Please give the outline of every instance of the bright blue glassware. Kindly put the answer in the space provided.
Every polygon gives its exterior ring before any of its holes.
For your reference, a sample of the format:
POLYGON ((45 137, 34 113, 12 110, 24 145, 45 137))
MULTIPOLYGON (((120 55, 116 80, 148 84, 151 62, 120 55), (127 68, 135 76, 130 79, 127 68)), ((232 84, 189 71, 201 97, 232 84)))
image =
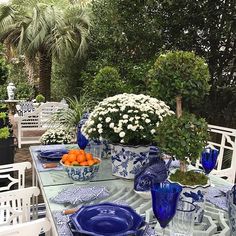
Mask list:
POLYGON ((213 170, 216 165, 218 156, 219 155, 219 151, 218 150, 213 148, 208 147, 206 148, 205 148, 201 155, 201 162, 202 166, 205 171, 206 174, 208 174, 213 170))
POLYGON ((79 126, 78 125, 77 132, 77 143, 81 150, 82 149, 84 150, 88 144, 89 142, 89 140, 83 135, 81 131, 81 127, 79 126))
POLYGON ((178 200, 183 187, 176 183, 165 182, 158 184, 154 184, 151 189, 152 197, 152 206, 154 214, 156 217, 162 228, 164 229, 172 219, 174 216, 176 212, 178 200))

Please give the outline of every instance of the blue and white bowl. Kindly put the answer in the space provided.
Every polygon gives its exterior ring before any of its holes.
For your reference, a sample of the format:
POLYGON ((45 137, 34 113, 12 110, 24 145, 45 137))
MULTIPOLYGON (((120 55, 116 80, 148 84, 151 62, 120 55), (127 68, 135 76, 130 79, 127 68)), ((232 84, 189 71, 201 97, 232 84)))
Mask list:
POLYGON ((97 173, 99 169, 101 162, 101 161, 99 158, 100 162, 91 166, 68 166, 63 164, 61 160, 60 163, 63 167, 64 169, 67 173, 69 177, 75 181, 87 181, 92 179, 97 173))

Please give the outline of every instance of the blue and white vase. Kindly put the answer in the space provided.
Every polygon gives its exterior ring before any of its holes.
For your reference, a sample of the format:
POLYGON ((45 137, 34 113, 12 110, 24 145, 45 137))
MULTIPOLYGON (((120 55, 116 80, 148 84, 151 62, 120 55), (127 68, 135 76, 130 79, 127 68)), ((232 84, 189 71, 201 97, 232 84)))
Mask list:
POLYGON ((182 185, 179 183, 182 187, 182 191, 179 199, 183 201, 187 201, 192 203, 196 206, 194 223, 197 224, 203 223, 202 222, 204 214, 205 205, 206 199, 206 194, 210 186, 210 182, 208 181, 209 182, 205 185, 200 185, 190 186, 182 185))
POLYGON ((112 170, 112 174, 118 177, 124 178, 127 179, 134 179, 135 175, 135 174, 139 172, 141 167, 147 163, 148 163, 149 159, 149 154, 150 146, 130 146, 119 144, 112 144, 111 147, 112 170))

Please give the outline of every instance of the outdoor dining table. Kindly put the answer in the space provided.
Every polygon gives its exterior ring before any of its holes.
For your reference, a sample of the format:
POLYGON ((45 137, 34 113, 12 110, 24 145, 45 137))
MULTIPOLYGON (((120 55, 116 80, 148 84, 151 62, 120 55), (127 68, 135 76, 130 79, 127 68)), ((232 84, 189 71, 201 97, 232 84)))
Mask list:
MULTIPOLYGON (((133 181, 122 179, 112 175, 111 160, 109 159, 103 159, 100 166, 99 171, 96 176, 92 180, 83 182, 78 181, 74 181, 68 177, 67 173, 62 168, 50 169, 43 169, 42 166, 37 157, 38 151, 62 147, 62 145, 52 145, 48 146, 32 146, 29 148, 31 154, 33 166, 33 186, 39 186, 46 206, 46 215, 50 221, 52 226, 50 234, 54 236, 62 235, 61 230, 60 232, 62 222, 58 222, 58 219, 55 217, 56 213, 61 212, 66 209, 74 208, 74 206, 70 205, 57 204, 49 200, 54 197, 65 188, 72 186, 74 187, 103 186, 109 189, 110 196, 101 200, 104 202, 113 202, 124 203, 135 209, 137 213, 144 216, 146 222, 151 224, 157 231, 159 228, 159 224, 154 221, 152 207, 151 199, 145 199, 133 191, 133 181)), ((200 236, 207 235, 216 235, 225 236, 230 235, 230 230, 228 220, 228 215, 226 211, 217 207, 217 206, 207 201, 205 209, 205 213, 202 224, 194 226, 194 235, 200 236)), ((211 184, 216 187, 231 188, 233 185, 218 176, 210 175, 211 184)), ((79 148, 75 145, 64 145, 66 149, 79 148)), ((168 229, 166 231, 168 234, 168 229)))

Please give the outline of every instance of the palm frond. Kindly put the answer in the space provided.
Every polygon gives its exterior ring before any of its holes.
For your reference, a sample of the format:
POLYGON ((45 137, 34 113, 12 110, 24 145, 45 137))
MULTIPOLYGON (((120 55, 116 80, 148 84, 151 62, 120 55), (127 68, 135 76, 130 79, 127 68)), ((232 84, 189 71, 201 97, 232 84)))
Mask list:
POLYGON ((50 126, 56 128, 54 127, 58 127, 63 126, 69 130, 73 129, 77 129, 76 128, 80 121, 83 114, 91 109, 92 109, 95 104, 94 102, 89 95, 85 93, 78 98, 75 96, 72 98, 68 98, 66 99, 69 106, 69 107, 58 112, 54 114, 50 120, 50 126))

